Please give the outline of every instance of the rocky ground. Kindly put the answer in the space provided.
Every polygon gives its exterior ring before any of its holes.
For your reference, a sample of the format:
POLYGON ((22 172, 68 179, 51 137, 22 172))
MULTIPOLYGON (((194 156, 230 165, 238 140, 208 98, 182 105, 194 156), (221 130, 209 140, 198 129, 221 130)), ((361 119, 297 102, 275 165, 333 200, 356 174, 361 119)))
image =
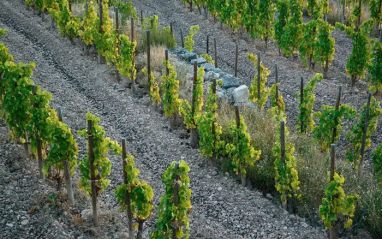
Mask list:
MULTIPOLYGON (((73 46, 68 39, 60 37, 57 29, 52 29, 49 21, 42 22, 41 18, 26 10, 20 1, 5 0, 0 2, 0 27, 8 30, 7 35, 1 38, 16 61, 35 62, 37 66, 32 80, 54 95, 50 107, 62 106, 63 112, 63 120, 70 126, 78 141, 80 150, 80 158, 85 155, 86 142, 78 138, 77 131, 86 127, 85 113, 89 111, 101 117, 101 123, 108 135, 119 142, 123 137, 127 139, 129 152, 136 157, 136 163, 141 172, 141 177, 153 186, 155 197, 155 205, 158 206, 163 187, 160 176, 172 161, 184 158, 191 168, 190 177, 191 181, 193 210, 190 217, 192 231, 190 238, 324 238, 326 234, 324 228, 314 228, 306 224, 303 219, 289 214, 259 192, 241 187, 233 178, 226 173, 217 171, 216 167, 206 165, 206 160, 200 157, 198 150, 190 148, 184 130, 171 130, 165 117, 151 108, 147 95, 139 99, 133 98, 131 92, 115 82, 115 77, 106 65, 97 65, 95 56, 89 57, 82 56, 79 41, 73 46)), ((127 238, 125 213, 119 213, 113 190, 122 182, 121 159, 110 155, 113 166, 110 186, 100 198, 100 227, 96 229, 92 227, 89 218, 90 199, 76 189, 77 204, 69 208, 62 192, 56 192, 55 183, 48 180, 37 180, 37 162, 28 158, 23 152, 23 147, 10 141, 5 123, 1 121, 0 128, 0 238, 127 238)), ((154 215, 146 225, 144 239, 153 230, 156 219, 156 209, 154 215)), ((136 6, 141 7, 149 1, 135 1, 136 6)), ((78 181, 78 170, 73 182, 75 188, 78 181)), ((159 6, 159 1, 150 1, 159 6)), ((282 70, 290 69, 285 65, 282 70)), ((244 72, 244 64, 240 70, 244 72)))

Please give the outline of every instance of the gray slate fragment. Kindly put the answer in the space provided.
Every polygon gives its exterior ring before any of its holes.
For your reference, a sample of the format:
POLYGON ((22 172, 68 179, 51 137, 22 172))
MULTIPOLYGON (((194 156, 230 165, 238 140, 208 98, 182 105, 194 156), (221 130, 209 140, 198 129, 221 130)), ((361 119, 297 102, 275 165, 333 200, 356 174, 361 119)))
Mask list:
POLYGON ((249 103, 249 90, 247 86, 246 85, 242 85, 238 87, 232 92, 232 93, 234 100, 234 101, 236 104, 240 104, 249 103))
POLYGON ((174 47, 171 51, 173 54, 177 55, 184 54, 188 52, 186 49, 179 46, 174 47))
POLYGON ((205 64, 201 64, 200 67, 204 67, 205 71, 206 72, 213 71, 213 69, 215 69, 214 65, 213 65, 210 63, 203 63, 205 64))
POLYGON ((199 57, 199 58, 191 60, 191 64, 194 64, 194 62, 197 62, 198 66, 202 66, 200 65, 206 63, 206 61, 203 57, 199 57))
POLYGON ((192 53, 188 52, 188 53, 181 54, 181 59, 182 59, 189 62, 190 61, 194 59, 197 59, 197 55, 196 53, 192 53))
POLYGON ((240 85, 238 78, 235 77, 231 75, 226 75, 222 76, 223 83, 222 88, 225 89, 226 89, 234 87, 239 87, 240 85))

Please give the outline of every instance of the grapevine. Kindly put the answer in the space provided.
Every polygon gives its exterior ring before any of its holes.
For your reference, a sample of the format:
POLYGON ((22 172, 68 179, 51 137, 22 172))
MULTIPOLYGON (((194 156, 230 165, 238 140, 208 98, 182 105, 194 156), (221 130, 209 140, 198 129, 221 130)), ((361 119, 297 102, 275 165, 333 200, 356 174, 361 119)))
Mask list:
POLYGON ((301 58, 304 64, 307 66, 314 68, 313 65, 314 67, 313 57, 317 43, 317 38, 318 34, 317 27, 317 21, 312 20, 302 25, 302 31, 303 33, 301 43, 299 47, 301 58))
MULTIPOLYGON (((280 134, 281 130, 281 126, 279 124, 275 138, 275 143, 273 147, 273 154, 275 158, 274 164, 275 172, 276 172, 275 177, 275 183, 276 181, 275 187, 277 191, 281 194, 281 200, 284 205, 287 203, 287 198, 294 196, 300 199, 301 195, 297 193, 299 191, 300 187, 299 188, 300 182, 298 176, 298 172, 296 169, 296 161, 293 155, 294 151, 294 147, 291 143, 287 142, 285 144, 285 159, 284 163, 281 158, 280 134)), ((285 128, 285 139, 290 134, 286 126, 285 128)))
POLYGON ((143 228, 142 227, 143 222, 149 218, 152 214, 152 210, 154 209, 153 200, 154 196, 153 191, 151 186, 144 181, 139 180, 138 176, 140 171, 134 166, 134 156, 130 155, 126 155, 126 158, 122 159, 125 161, 126 165, 124 169, 127 177, 127 181, 118 186, 115 191, 115 196, 118 202, 121 206, 121 211, 124 211, 128 205, 126 205, 126 195, 128 192, 130 199, 130 208, 132 215, 140 225, 139 224, 139 228, 143 228))
MULTIPOLYGON (((96 178, 97 196, 104 191, 106 187, 110 184, 110 180, 106 178, 110 175, 112 165, 111 161, 106 156, 111 149, 117 155, 121 154, 121 148, 116 141, 113 141, 109 138, 104 138, 105 132, 102 127, 98 125, 100 118, 96 117, 89 112, 88 112, 86 116, 87 121, 91 120, 93 126, 91 132, 88 133, 86 129, 78 131, 78 134, 82 137, 87 140, 89 138, 89 134, 93 136, 94 163, 95 174, 96 178)), ((89 154, 79 162, 79 166, 81 173, 81 178, 79 184, 79 188, 85 191, 88 195, 91 194, 91 190, 90 186, 91 182, 90 161, 89 154)))
POLYGON ((322 112, 315 112, 313 116, 319 119, 319 124, 314 128, 313 133, 313 137, 316 142, 318 142, 322 149, 325 151, 329 150, 332 143, 336 143, 340 135, 342 127, 341 124, 343 118, 345 117, 351 120, 355 117, 357 113, 355 109, 347 105, 341 105, 338 110, 331 106, 327 105, 323 105, 321 111, 322 112), (332 132, 336 127, 337 133, 333 141, 332 132))
POLYGON ((279 48, 279 49, 283 47, 285 43, 282 41, 285 40, 281 37, 284 35, 285 29, 284 29, 286 25, 289 18, 289 7, 288 0, 281 0, 276 3, 279 14, 275 23, 275 34, 274 38, 277 43, 277 45, 279 48))
POLYGON ((194 51, 193 50, 193 47, 195 42, 194 42, 193 38, 197 33, 199 30, 199 26, 197 25, 193 26, 191 26, 190 29, 189 34, 185 39, 185 48, 190 52, 194 51))
POLYGON ((206 54, 201 54, 200 57, 202 57, 209 63, 213 65, 215 65, 215 61, 213 60, 212 56, 208 55, 210 54, 204 53, 206 54))
MULTIPOLYGON (((149 84, 150 88, 150 95, 152 103, 152 105, 158 105, 161 103, 161 99, 159 91, 160 89, 158 84, 156 81, 154 74, 151 73, 150 76, 150 80, 149 84)), ((146 76, 148 73, 148 71, 146 67, 142 69, 142 71, 146 76)))
POLYGON ((134 54, 136 47, 137 42, 134 42, 130 41, 128 37, 125 35, 121 35, 120 39, 121 43, 121 51, 116 65, 118 70, 120 71, 123 76, 126 76, 130 78, 130 80, 134 81, 136 77, 136 71, 134 61, 134 54))
POLYGON ((247 168, 250 166, 254 166, 256 161, 260 159, 261 151, 259 150, 255 150, 251 144, 251 137, 247 131, 247 127, 245 123, 242 115, 240 115, 240 124, 238 127, 236 120, 232 120, 229 124, 229 131, 233 138, 233 144, 226 144, 226 149, 232 159, 232 163, 234 167, 234 171, 235 171, 237 175, 240 175, 245 178, 247 174, 247 168))
POLYGON ((203 105, 203 85, 204 67, 199 67, 198 70, 197 74, 196 85, 194 86, 193 97, 195 99, 194 104, 194 112, 192 108, 192 107, 186 99, 181 100, 180 105, 180 112, 184 117, 184 124, 186 125, 187 129, 195 129, 197 125, 196 119, 201 112, 203 105))
POLYGON ((280 86, 278 85, 281 83, 279 83, 272 85, 272 87, 270 88, 271 104, 271 108, 276 107, 278 114, 282 113, 285 114, 285 104, 282 96, 279 91, 277 97, 276 94, 276 88, 280 86))
POLYGON ((266 46, 266 48, 268 44, 268 40, 273 38, 274 30, 274 15, 276 10, 274 2, 271 0, 259 0, 258 15, 256 31, 258 32, 259 37, 265 41, 266 46))
MULTIPOLYGON (((314 93, 316 86, 317 83, 322 81, 323 77, 323 75, 318 73, 304 86, 303 93, 303 102, 299 104, 298 108, 299 108, 300 112, 297 119, 297 130, 301 133, 312 133, 314 126, 315 123, 313 117, 313 109, 315 101, 315 97, 316 98, 314 93), (301 127, 302 124, 302 129, 301 127)), ((296 92, 296 98, 300 97, 300 92, 296 92)))
MULTIPOLYGON (((269 76, 270 72, 267 68, 263 66, 262 61, 260 64, 260 69, 257 69, 258 71, 260 70, 260 75, 261 79, 260 84, 260 99, 257 98, 258 90, 258 75, 254 75, 254 80, 251 85, 249 90, 250 94, 249 99, 253 102, 258 104, 259 108, 263 109, 269 95, 270 91, 270 89, 265 86, 268 79, 266 78, 269 76)), ((257 62, 258 60, 257 55, 255 55, 251 53, 247 53, 247 56, 250 61, 254 62, 255 67, 257 68, 257 62)))
POLYGON ((344 191, 343 186, 345 179, 344 177, 335 173, 334 176, 334 180, 330 181, 327 187, 325 192, 325 196, 322 200, 322 203, 319 207, 320 218, 324 221, 324 224, 327 229, 331 229, 338 220, 339 215, 346 217, 345 228, 349 228, 353 222, 351 218, 354 217, 355 205, 354 205, 359 198, 357 195, 347 196, 344 191))
POLYGON ((331 63, 334 58, 335 48, 335 40, 331 35, 332 32, 335 28, 328 23, 320 19, 321 20, 317 20, 318 26, 318 34, 314 51, 313 56, 314 60, 321 66, 323 67, 325 74, 328 72, 328 69, 331 64, 331 63))
POLYGON ((92 45, 97 34, 98 34, 97 23, 99 20, 97 14, 95 10, 93 1, 89 1, 88 8, 83 19, 82 29, 79 30, 78 34, 86 45, 92 45))
MULTIPOLYGON (((222 133, 222 129, 220 125, 216 121, 218 115, 216 111, 218 107, 217 103, 216 87, 214 93, 214 86, 212 83, 210 86, 208 98, 206 103, 205 112, 199 115, 198 120, 197 118, 198 126, 200 151, 201 155, 209 158, 212 157, 217 150, 216 150, 220 140, 220 136, 222 133)), ((215 83, 220 86, 222 85, 222 81, 220 80, 215 83)))
POLYGON ((372 157, 374 167, 373 172, 375 176, 380 182, 381 186, 382 184, 382 142, 380 145, 373 150, 372 157))
POLYGON ((376 92, 380 90, 382 90, 382 43, 377 41, 373 41, 373 50, 371 56, 372 60, 368 67, 369 76, 368 81, 368 86, 371 92, 376 92))
MULTIPOLYGON (((361 109, 361 113, 356 124, 352 126, 352 130, 347 133, 346 138, 350 142, 351 148, 350 150, 346 150, 346 160, 351 163, 357 168, 361 158, 361 148, 365 123, 367 106, 366 102, 361 109)), ((368 124, 365 142, 365 151, 371 144, 371 137, 377 127, 379 115, 381 114, 382 110, 379 101, 372 97, 370 102, 368 124)))
POLYGON ((161 88, 162 92, 162 96, 164 111, 166 117, 171 118, 175 115, 174 114, 178 112, 179 108, 180 101, 178 92, 179 88, 179 82, 177 79, 177 73, 174 68, 170 63, 169 61, 165 61, 164 63, 169 71, 168 75, 164 74, 162 77, 161 88))
POLYGON ((190 180, 188 176, 189 167, 185 161, 181 160, 177 169, 176 166, 176 161, 172 162, 170 166, 166 170, 162 176, 162 181, 165 186, 165 193, 161 198, 161 202, 158 209, 158 214, 157 229, 150 234, 150 239, 165 239, 172 238, 172 230, 176 228, 176 238, 189 238, 190 227, 189 226, 189 214, 192 208, 191 201, 191 197, 190 180), (174 189, 175 185, 179 185, 178 198, 178 202, 177 207, 174 203, 174 189))

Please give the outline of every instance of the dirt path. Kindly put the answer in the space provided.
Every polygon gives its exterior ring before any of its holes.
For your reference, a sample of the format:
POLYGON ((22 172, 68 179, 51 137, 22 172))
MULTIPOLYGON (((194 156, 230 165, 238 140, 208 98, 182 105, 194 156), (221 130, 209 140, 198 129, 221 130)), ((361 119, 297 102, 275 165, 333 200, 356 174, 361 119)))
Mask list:
MULTIPOLYGON (((303 76, 306 82, 312 78, 316 72, 304 67, 299 59, 295 61, 278 55, 278 49, 272 41, 266 50, 265 44, 258 40, 248 39, 247 34, 233 33, 225 27, 221 31, 219 22, 215 22, 211 16, 206 20, 204 15, 200 15, 196 7, 194 7, 194 11, 190 12, 180 0, 132 0, 134 8, 136 7, 139 15, 142 9, 144 16, 158 15, 161 25, 168 25, 173 21, 175 34, 178 43, 180 44, 180 29, 187 35, 191 25, 199 25, 200 29, 197 35, 194 37, 195 43, 194 51, 198 53, 206 53, 206 39, 209 34, 210 39, 217 38, 218 63, 219 67, 230 74, 234 74, 235 44, 237 42, 239 46, 239 63, 238 76, 243 84, 250 85, 256 72, 252 63, 247 60, 246 53, 252 52, 256 54, 261 51, 262 60, 265 67, 273 71, 268 78, 269 83, 273 84, 275 82, 274 67, 276 63, 279 67, 280 89, 285 101, 289 127, 294 128, 298 114, 298 103, 294 96, 300 88, 300 78, 303 76)), ((352 96, 351 92, 350 79, 345 75, 346 61, 351 52, 352 46, 351 40, 342 31, 334 30, 333 35, 336 41, 334 61, 330 67, 329 79, 325 80, 317 85, 316 94, 316 102, 314 110, 319 111, 323 104, 331 105, 335 105, 338 90, 338 86, 342 85, 342 93, 341 103, 353 106, 358 110, 367 101, 367 84, 364 80, 357 83, 355 91, 352 96)), ((378 127, 372 138, 371 150, 382 141, 382 120, 380 120, 378 127)), ((342 136, 339 141, 339 146, 345 147, 347 144, 345 137, 344 130, 342 136)), ((214 54, 213 45, 213 40, 210 40, 210 46, 209 51, 212 56, 214 54)), ((366 151, 366 158, 368 158, 370 150, 366 151)), ((380 94, 377 98, 381 100, 380 94)), ((317 72, 321 72, 320 68, 317 72)))
MULTIPOLYGON (((78 42, 74 47, 67 39, 60 37, 56 29, 50 29, 50 22, 42 23, 40 18, 25 10, 25 6, 16 1, 0 1, 0 27, 8 30, 7 35, 1 38, 17 61, 29 62, 34 61, 37 66, 32 80, 54 95, 50 106, 62 105, 64 120, 75 132, 86 127, 85 115, 88 110, 100 117, 107 135, 119 141, 123 137, 127 138, 129 152, 136 156, 136 163, 140 170, 142 178, 152 185, 155 195, 155 205, 158 205, 163 189, 160 177, 171 161, 184 158, 191 168, 190 176, 193 190, 192 202, 194 208, 191 214, 192 238, 323 238, 325 234, 323 228, 316 229, 309 226, 300 219, 288 214, 263 196, 260 192, 247 190, 239 186, 232 177, 216 171, 216 168, 205 166, 205 159, 201 158, 198 151, 190 148, 187 139, 180 139, 184 131, 170 131, 165 117, 152 110, 147 97, 140 99, 132 98, 130 92, 114 84, 113 77, 106 65, 97 65, 95 59, 82 56, 78 42)), ((111 219, 102 218, 101 229, 98 233, 101 238, 123 238, 119 232, 123 231, 123 213, 115 213, 118 207, 114 197, 113 189, 122 182, 121 159, 111 156, 113 167, 110 186, 100 199, 101 211, 108 212, 111 219)), ((0 218, 0 228, 5 229, 2 238, 14 238, 19 236, 5 225, 15 218, 0 218)), ((85 142, 76 135, 80 149, 80 159, 85 153, 85 142)), ((145 239, 153 228, 156 219, 155 215, 147 224, 148 228, 145 232, 145 239)), ((82 205, 76 205, 77 208, 84 209, 90 205, 88 201, 82 205)), ((6 161, 6 155, 2 155, 0 163, 6 161)), ((0 207, 6 207, 5 202, 0 200, 0 207)), ((50 234, 46 233, 41 236, 48 239, 50 234)), ((13 191, 17 194, 28 193, 23 191, 13 191)), ((35 222, 38 227, 44 225, 35 222)), ((45 225, 51 228, 51 222, 45 225)), ((66 238, 76 238, 72 235, 66 238)))

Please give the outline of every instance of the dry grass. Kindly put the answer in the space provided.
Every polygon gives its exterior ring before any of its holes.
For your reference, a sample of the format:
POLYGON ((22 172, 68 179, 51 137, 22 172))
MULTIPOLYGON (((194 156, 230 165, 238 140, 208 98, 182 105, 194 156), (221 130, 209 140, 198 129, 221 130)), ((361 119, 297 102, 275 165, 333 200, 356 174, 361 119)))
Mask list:
POLYGON ((72 3, 72 13, 76 15, 78 17, 82 18, 85 14, 84 4, 82 3, 72 3))

